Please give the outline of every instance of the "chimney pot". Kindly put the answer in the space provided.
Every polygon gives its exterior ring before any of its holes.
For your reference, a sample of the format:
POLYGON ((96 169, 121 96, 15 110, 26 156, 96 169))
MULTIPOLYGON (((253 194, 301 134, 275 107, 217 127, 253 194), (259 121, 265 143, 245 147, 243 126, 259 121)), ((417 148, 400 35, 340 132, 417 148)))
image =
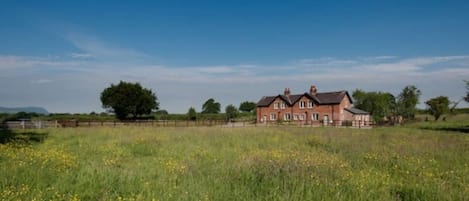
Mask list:
POLYGON ((317 89, 315 85, 311 85, 310 90, 310 94, 312 95, 316 95, 317 91, 317 89))
POLYGON ((290 94, 290 89, 289 88, 285 88, 284 93, 285 96, 289 96, 290 94))

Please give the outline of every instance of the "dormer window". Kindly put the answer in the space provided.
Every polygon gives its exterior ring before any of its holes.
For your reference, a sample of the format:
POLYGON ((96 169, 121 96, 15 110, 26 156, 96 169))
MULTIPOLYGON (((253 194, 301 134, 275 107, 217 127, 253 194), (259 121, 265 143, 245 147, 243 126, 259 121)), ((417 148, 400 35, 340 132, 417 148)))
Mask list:
POLYGON ((285 109, 286 105, 286 103, 285 102, 281 102, 280 108, 283 109, 285 109))
POLYGON ((311 108, 313 107, 313 101, 309 100, 308 102, 308 106, 306 107, 311 108))
POLYGON ((299 107, 300 109, 304 109, 306 105, 306 102, 304 101, 300 101, 299 103, 299 107))

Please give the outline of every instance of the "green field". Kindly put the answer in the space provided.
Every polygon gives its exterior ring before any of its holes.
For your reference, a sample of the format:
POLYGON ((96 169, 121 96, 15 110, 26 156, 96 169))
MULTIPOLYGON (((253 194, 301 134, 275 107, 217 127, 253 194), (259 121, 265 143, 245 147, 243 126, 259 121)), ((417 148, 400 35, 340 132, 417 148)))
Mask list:
POLYGON ((120 127, 116 128, 84 128, 37 130, 17 136, 17 142, 0 144, 0 200, 289 200, 469 200, 469 135, 460 132, 440 131, 416 128, 382 128, 362 130, 358 129, 277 127, 266 128, 171 128, 120 127))

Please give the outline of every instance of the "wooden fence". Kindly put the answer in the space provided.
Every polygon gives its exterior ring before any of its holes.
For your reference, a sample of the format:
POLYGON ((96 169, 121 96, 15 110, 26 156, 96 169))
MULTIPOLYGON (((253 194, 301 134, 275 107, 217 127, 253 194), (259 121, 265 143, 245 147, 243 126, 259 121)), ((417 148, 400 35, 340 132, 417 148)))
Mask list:
POLYGON ((186 121, 184 120, 148 120, 126 121, 86 121, 66 120, 44 121, 37 121, 24 120, 20 121, 8 121, 1 125, 0 127, 11 129, 30 129, 53 128, 63 127, 61 128, 87 127, 115 127, 126 126, 149 127, 267 127, 284 126, 307 127, 341 127, 364 128, 368 128, 375 127, 374 122, 366 121, 332 121, 328 122, 318 121, 309 122, 303 121, 277 122, 256 123, 252 121, 234 122, 228 122, 221 120, 186 121))

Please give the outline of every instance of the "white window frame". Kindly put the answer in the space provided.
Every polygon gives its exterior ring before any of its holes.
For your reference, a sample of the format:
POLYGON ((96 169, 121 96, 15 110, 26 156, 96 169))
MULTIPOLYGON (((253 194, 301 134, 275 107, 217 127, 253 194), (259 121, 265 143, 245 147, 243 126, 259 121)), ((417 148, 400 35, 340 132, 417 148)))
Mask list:
POLYGON ((314 106, 313 101, 309 100, 308 103, 307 107, 309 108, 313 108, 313 104, 314 106))
POLYGON ((282 109, 285 109, 286 104, 283 100, 280 105, 281 110, 282 109))
POLYGON ((270 120, 272 121, 277 119, 276 114, 277 113, 270 113, 270 120))
POLYGON ((289 113, 285 113, 284 116, 284 120, 286 121, 290 121, 291 119, 291 114, 289 113))
POLYGON ((314 121, 318 121, 319 119, 319 113, 313 113, 312 116, 311 120, 312 119, 314 121))
POLYGON ((295 121, 299 120, 299 115, 296 113, 294 113, 293 116, 293 120, 295 121))
POLYGON ((299 117, 299 120, 304 121, 306 116, 305 114, 301 114, 299 117))
POLYGON ((299 103, 299 107, 300 109, 304 109, 306 105, 306 102, 304 101, 300 101, 299 103))
POLYGON ((274 109, 279 109, 279 103, 278 102, 274 102, 274 109))

